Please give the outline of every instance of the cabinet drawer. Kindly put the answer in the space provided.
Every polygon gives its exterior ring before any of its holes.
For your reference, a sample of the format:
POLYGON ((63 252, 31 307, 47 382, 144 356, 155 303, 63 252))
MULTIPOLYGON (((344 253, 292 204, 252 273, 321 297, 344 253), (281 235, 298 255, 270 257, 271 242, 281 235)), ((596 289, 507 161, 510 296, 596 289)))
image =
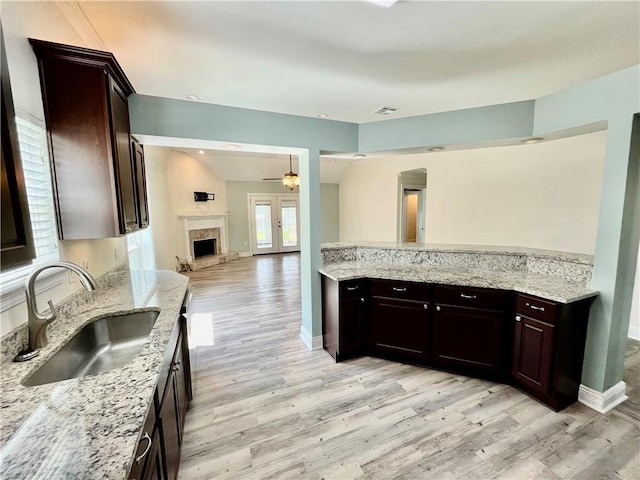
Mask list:
POLYGON ((555 323, 556 315, 558 308, 558 304, 535 297, 521 294, 518 294, 516 301, 516 313, 524 315, 528 317, 548 322, 549 323, 555 323))
POLYGON ((504 310, 508 296, 506 291, 481 288, 449 286, 437 286, 435 290, 434 299, 435 303, 496 310, 504 310))
POLYGON ((367 284, 366 280, 360 279, 351 280, 343 281, 339 282, 339 292, 340 298, 348 298, 348 297, 368 295, 368 291, 367 284))
POLYGON ((413 282, 396 281, 386 280, 372 280, 372 292, 373 296, 421 301, 430 301, 431 295, 431 289, 429 284, 413 282))

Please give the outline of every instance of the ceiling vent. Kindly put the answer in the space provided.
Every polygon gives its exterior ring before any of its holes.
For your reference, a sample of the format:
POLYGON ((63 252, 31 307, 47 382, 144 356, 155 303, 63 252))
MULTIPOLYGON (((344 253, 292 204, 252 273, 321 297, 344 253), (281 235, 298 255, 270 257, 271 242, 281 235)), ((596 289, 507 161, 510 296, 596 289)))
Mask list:
POLYGON ((372 113, 383 115, 388 115, 397 111, 397 108, 385 106, 382 106, 372 113))

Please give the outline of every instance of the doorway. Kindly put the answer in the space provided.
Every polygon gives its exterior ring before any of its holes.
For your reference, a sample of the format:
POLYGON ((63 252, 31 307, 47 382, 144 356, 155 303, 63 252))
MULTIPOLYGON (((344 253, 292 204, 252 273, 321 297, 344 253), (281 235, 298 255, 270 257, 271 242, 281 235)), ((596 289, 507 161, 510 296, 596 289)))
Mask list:
POLYGON ((300 242, 299 199, 297 194, 276 195, 272 194, 249 194, 249 227, 251 239, 251 251, 252 255, 292 252, 300 251, 300 242))
POLYGON ((399 173, 399 186, 398 239, 399 242, 419 243, 425 243, 425 228, 426 212, 425 208, 426 200, 426 169, 411 170, 399 173))

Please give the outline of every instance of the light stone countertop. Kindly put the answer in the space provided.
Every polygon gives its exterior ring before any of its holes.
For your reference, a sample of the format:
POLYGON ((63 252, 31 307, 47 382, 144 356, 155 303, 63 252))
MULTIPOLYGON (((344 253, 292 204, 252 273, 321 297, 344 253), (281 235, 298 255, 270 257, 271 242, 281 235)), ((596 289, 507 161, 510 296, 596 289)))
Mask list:
POLYGON ((5 360, 0 366, 0 450, 2 478, 111 479, 126 480, 156 385, 167 345, 176 322, 189 284, 188 277, 170 271, 118 271, 104 276, 108 278, 97 291, 87 294, 61 309, 59 316, 48 328, 49 345, 34 359, 20 364, 5 360), (80 329, 94 318, 114 313, 124 313, 143 310, 155 310, 160 312, 142 352, 126 366, 100 374, 32 387, 24 387, 20 382, 41 365, 80 329))
POLYGON ((365 278, 398 280, 453 285, 511 290, 540 297, 562 303, 569 303, 591 297, 597 296, 598 292, 579 284, 557 277, 520 271, 503 270, 451 268, 406 264, 384 264, 372 262, 354 261, 347 261, 325 265, 319 269, 320 273, 336 281, 340 281, 359 278, 365 278))
POLYGON ((429 244, 367 241, 360 241, 358 242, 347 242, 325 243, 321 245, 321 250, 337 250, 353 248, 368 248, 386 250, 421 251, 468 253, 488 254, 497 255, 521 255, 576 263, 588 265, 593 265, 593 255, 523 247, 452 244, 429 244))

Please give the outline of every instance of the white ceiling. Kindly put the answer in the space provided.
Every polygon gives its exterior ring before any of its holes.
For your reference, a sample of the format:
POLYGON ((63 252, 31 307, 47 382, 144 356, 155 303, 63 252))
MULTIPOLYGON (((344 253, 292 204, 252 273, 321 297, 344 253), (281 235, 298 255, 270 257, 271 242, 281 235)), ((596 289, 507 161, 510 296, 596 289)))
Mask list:
MULTIPOLYGON (((62 1, 13 4, 14 21, 6 25, 15 35, 73 44, 67 29, 61 29, 59 18, 66 18, 86 47, 112 51, 140 94, 184 99, 186 94, 195 94, 204 102, 309 116, 327 113, 327 118, 360 123, 535 98, 640 62, 640 2, 606 1, 522 2, 449 1, 445 2, 402 0, 389 9, 361 1, 236 1, 216 1, 62 1), (391 117, 371 113, 383 105, 399 108, 391 117)), ((224 150, 223 143, 150 138, 147 143, 177 148, 189 152, 226 180, 252 180, 281 176, 288 168, 288 150, 244 145, 241 152, 224 150), (205 147, 207 154, 199 157, 197 149, 205 147)), ((321 182, 337 183, 354 157, 350 153, 321 159, 321 182)))
POLYGON ((179 1, 79 2, 79 7, 60 2, 61 8, 90 46, 113 51, 139 93, 178 98, 195 93, 205 102, 310 116, 325 113, 332 119, 361 123, 389 118, 371 113, 382 105, 399 108, 395 118, 535 98, 640 62, 640 2, 628 2, 554 2, 412 1, 404 0, 387 9, 361 1, 256 1, 199 2, 179 1))
MULTIPOLYGON (((185 153, 201 162, 218 176, 228 181, 260 181, 265 178, 282 178, 283 174, 289 171, 289 155, 284 154, 249 152, 244 151, 204 150, 204 154, 199 154, 200 148, 174 148, 185 153)), ((320 183, 339 183, 342 176, 352 161, 348 160, 321 158, 320 167, 320 183)), ((300 174, 297 156, 293 154, 292 159, 293 171, 300 174)))

